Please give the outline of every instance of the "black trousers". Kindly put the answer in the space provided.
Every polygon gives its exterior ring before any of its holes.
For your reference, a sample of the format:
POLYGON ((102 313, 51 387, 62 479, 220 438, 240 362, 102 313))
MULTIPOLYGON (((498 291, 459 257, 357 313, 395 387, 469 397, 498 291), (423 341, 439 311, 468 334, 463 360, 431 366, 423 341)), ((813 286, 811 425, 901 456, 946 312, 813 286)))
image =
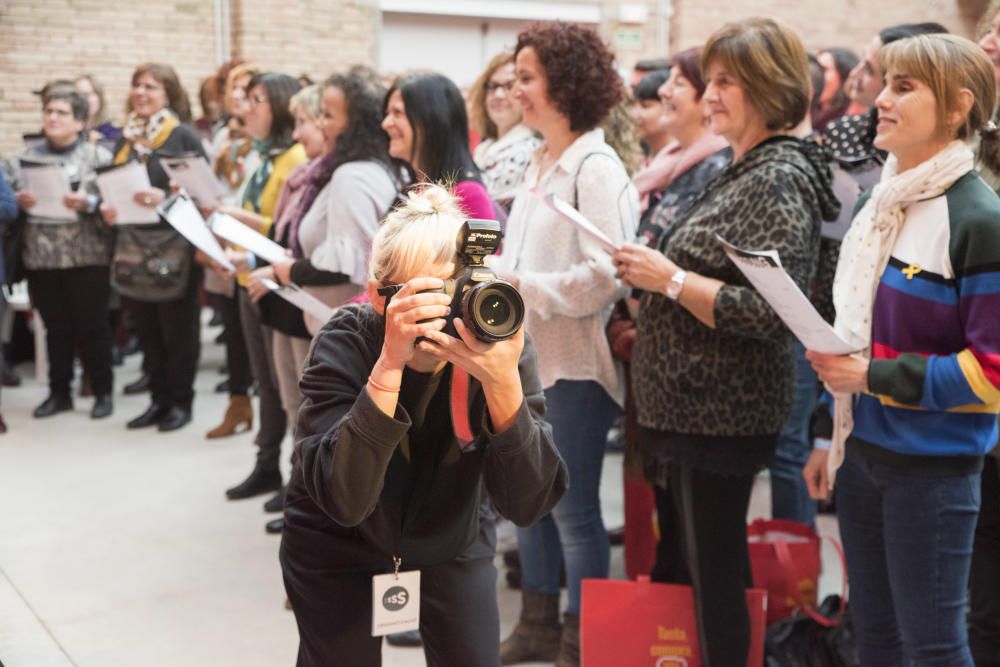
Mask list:
POLYGON ((667 490, 654 486, 662 538, 657 549, 657 562, 650 579, 658 582, 691 585, 694 593, 701 650, 705 667, 734 667, 746 664, 750 638, 749 618, 746 607, 745 590, 753 585, 747 545, 746 516, 755 475, 731 476, 718 475, 688 466, 670 465, 667 490))
POLYGON ((80 343, 82 360, 95 395, 108 395, 112 393, 112 334, 109 317, 110 275, 108 266, 94 266, 62 269, 32 270, 28 272, 29 291, 32 303, 41 315, 46 331, 46 348, 49 365, 49 389, 52 394, 69 396, 72 378, 75 344, 80 343))
POLYGON ((200 305, 197 287, 201 280, 199 271, 192 271, 189 283, 180 299, 164 302, 147 302, 129 299, 127 305, 133 316, 135 328, 144 355, 143 367, 150 377, 151 396, 153 403, 174 406, 190 410, 194 395, 193 387, 200 351, 200 305))
POLYGON ((256 465, 263 469, 279 469, 281 445, 288 427, 286 414, 282 404, 271 346, 272 332, 270 327, 262 323, 258 306, 251 301, 245 288, 237 287, 237 295, 242 329, 252 373, 257 382, 258 396, 258 411, 260 427, 254 441, 258 448, 256 465))
POLYGON ((1000 462, 992 456, 986 456, 981 480, 982 502, 975 535, 969 588, 970 610, 968 618, 970 647, 977 667, 1000 667, 1000 462))
POLYGON ((225 342, 226 361, 229 377, 230 395, 246 396, 253 382, 253 378, 246 343, 241 325, 239 303, 235 295, 232 297, 216 294, 212 296, 212 303, 218 310, 223 321, 223 327, 225 342))
MULTIPOLYGON (((499 614, 496 602, 496 572, 492 557, 460 558, 447 564, 421 570, 420 630, 428 667, 497 667, 499 663, 499 614)), ((282 557, 285 587, 295 615, 300 637, 297 667, 377 667, 381 665, 381 637, 371 637, 372 601, 372 577, 365 575, 324 576, 321 572, 296 570, 282 557)))

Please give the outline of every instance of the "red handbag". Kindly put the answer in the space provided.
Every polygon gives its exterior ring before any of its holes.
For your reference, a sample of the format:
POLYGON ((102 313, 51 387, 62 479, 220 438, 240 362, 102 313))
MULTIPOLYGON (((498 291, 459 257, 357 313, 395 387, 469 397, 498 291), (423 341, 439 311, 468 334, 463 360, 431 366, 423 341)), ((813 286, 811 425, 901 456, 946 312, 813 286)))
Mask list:
MULTIPOLYGON (((646 575, 635 582, 617 580, 585 579, 582 584, 581 631, 581 666, 586 667, 701 667, 701 663, 693 593, 690 586, 652 583, 646 575)), ((759 667, 763 664, 767 595, 765 590, 747 590, 746 597, 751 626, 751 640, 747 663, 748 667, 759 667)))
MULTIPOLYGON (((755 588, 764 589, 768 592, 767 621, 768 626, 788 617, 799 611, 813 616, 817 602, 818 585, 821 568, 821 547, 823 539, 827 539, 836 549, 843 563, 844 559, 841 545, 833 538, 821 538, 811 526, 795 521, 779 519, 757 519, 748 526, 748 547, 755 588)), ((844 588, 841 598, 846 600, 846 566, 844 588)))

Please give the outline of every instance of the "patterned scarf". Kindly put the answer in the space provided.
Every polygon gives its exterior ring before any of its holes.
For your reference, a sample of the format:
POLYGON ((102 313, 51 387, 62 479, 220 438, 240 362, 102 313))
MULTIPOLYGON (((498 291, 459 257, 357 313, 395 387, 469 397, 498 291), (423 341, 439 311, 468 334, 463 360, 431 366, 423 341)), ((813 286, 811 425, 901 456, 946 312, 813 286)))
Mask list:
POLYGON ((139 160, 144 161, 155 150, 163 145, 180 122, 177 116, 169 108, 165 108, 147 118, 142 118, 134 112, 130 113, 122 132, 125 142, 114 158, 114 164, 123 164, 129 160, 134 151, 139 160))
MULTIPOLYGON (((869 199, 855 217, 843 240, 833 286, 833 297, 837 315, 834 329, 848 342, 857 347, 865 358, 870 358, 872 316, 876 294, 881 277, 888 263, 899 232, 905 222, 904 208, 912 203, 940 196, 958 179, 974 168, 974 154, 966 143, 955 140, 934 156, 912 169, 899 173, 896 156, 890 156, 883 170, 880 182, 875 186, 869 199)), ((835 393, 834 435, 828 463, 830 483, 834 481, 835 472, 843 461, 845 443, 853 428, 853 394, 835 393)))
POLYGON ((243 199, 241 203, 244 209, 249 204, 252 211, 259 214, 261 210, 261 196, 273 173, 275 160, 291 147, 289 146, 276 147, 270 140, 253 140, 252 144, 253 148, 261 158, 261 163, 250 177, 244 192, 243 199))

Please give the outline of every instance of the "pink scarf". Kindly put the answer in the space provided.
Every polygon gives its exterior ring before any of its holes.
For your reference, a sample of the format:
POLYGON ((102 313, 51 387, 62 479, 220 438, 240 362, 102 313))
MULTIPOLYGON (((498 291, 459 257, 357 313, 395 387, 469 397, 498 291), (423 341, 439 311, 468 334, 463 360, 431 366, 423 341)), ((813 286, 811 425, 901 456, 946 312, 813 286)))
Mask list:
POLYGON ((633 178, 633 183, 639 192, 643 213, 648 206, 650 194, 668 187, 676 178, 709 156, 728 146, 725 138, 708 131, 694 143, 684 150, 676 140, 670 143, 656 154, 633 178))

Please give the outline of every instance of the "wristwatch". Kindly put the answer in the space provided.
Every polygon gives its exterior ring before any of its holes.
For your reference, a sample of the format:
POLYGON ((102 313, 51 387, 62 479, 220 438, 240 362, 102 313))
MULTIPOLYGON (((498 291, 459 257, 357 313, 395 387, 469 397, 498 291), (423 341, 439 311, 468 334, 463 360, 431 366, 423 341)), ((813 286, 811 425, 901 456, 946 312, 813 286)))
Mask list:
POLYGON ((676 302, 680 298, 684 285, 687 273, 684 269, 678 269, 667 283, 665 293, 668 298, 676 302))

